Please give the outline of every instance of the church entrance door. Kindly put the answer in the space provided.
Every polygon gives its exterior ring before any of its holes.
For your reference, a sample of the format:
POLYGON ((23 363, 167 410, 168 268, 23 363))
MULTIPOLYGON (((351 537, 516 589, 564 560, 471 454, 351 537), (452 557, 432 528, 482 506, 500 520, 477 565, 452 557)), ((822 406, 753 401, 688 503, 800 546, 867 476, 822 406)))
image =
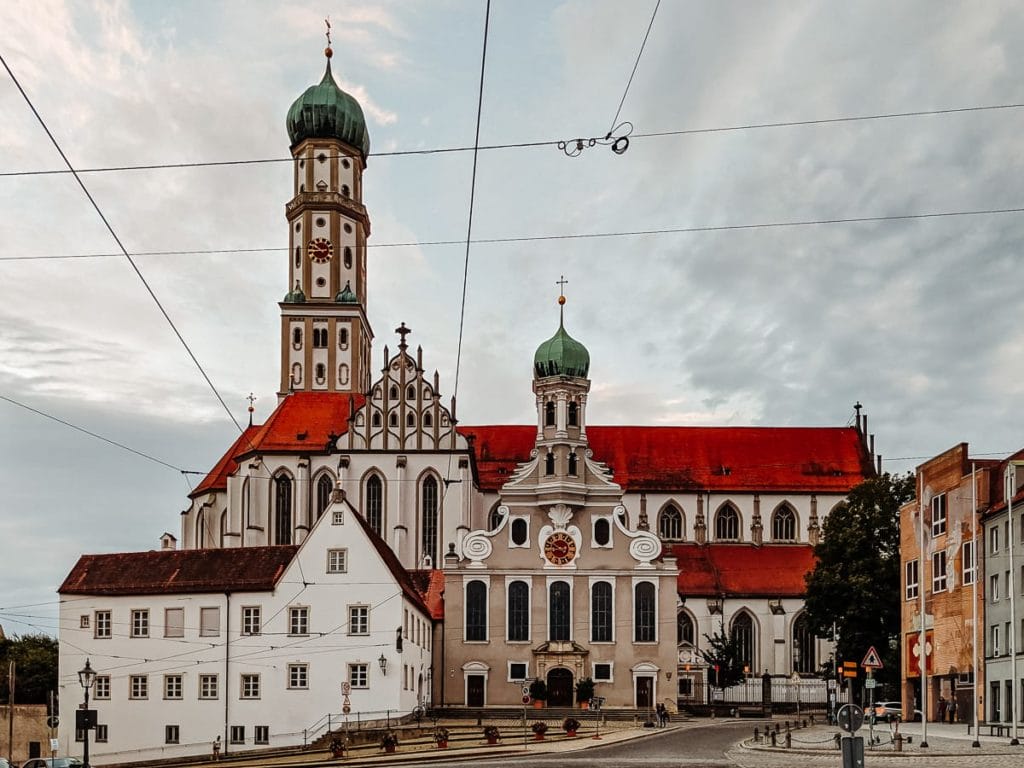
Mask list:
POLYGON ((467 676, 467 706, 472 707, 483 707, 485 703, 484 699, 485 679, 484 675, 478 675, 472 674, 467 676))
POLYGON ((548 696, 548 705, 554 707, 573 707, 573 675, 570 670, 563 668, 555 668, 550 671, 547 678, 548 696))
POLYGON ((648 676, 638 676, 636 679, 636 706, 640 709, 650 709, 653 705, 653 678, 648 676))

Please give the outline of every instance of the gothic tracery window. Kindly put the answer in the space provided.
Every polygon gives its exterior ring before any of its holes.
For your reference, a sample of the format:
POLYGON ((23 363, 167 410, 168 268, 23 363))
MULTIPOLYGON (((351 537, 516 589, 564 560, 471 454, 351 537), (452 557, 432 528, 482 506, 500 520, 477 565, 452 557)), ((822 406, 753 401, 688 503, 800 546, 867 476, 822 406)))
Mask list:
POLYGON ((717 513, 715 519, 715 539, 719 541, 738 541, 740 528, 739 521, 739 514, 735 507, 731 504, 727 503, 717 513))
POLYGON ((692 646, 695 644, 695 629, 692 617, 686 611, 682 610, 677 615, 677 644, 692 646))
POLYGON ((676 541, 683 539, 683 532, 682 515, 679 509, 673 504, 668 504, 661 512, 659 517, 658 524, 659 535, 663 540, 676 541))
POLYGON ((775 541, 796 541, 796 515, 793 509, 785 503, 774 512, 772 520, 772 539, 775 541))
POLYGON ((383 502, 383 484, 379 475, 374 474, 367 479, 365 488, 366 500, 366 520, 370 527, 379 535, 383 535, 384 525, 383 502))
POLYGON ((292 481, 288 475, 282 474, 274 478, 274 509, 275 513, 274 530, 274 545, 291 544, 292 536, 292 500, 293 496, 292 481))
POLYGON ((316 490, 316 519, 320 518, 330 503, 333 489, 333 482, 331 476, 325 472, 321 474, 317 481, 316 490))
POLYGON ((436 478, 429 474, 422 482, 422 552, 425 560, 429 556, 432 567, 438 563, 437 553, 438 513, 438 484, 436 478))
POLYGON ((731 637, 736 643, 737 648, 738 662, 749 671, 754 671, 753 663, 755 652, 754 622, 750 614, 742 610, 733 620, 731 630, 731 637))

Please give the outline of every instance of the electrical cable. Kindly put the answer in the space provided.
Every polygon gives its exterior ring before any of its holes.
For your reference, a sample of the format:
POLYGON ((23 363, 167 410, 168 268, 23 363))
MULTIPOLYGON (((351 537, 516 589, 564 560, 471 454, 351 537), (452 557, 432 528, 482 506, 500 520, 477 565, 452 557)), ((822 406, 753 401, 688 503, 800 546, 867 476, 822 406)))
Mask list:
POLYGON ((618 125, 618 121, 620 114, 636 72, 646 45, 658 11, 660 7, 661 0, 657 0, 647 29, 620 101, 607 135, 610 137, 612 133, 618 125))
POLYGON ((8 74, 46 134, 112 237, 179 340, 231 420, 240 432, 244 431, 174 323, 130 254, 67 157, 61 147, 2 55, 0 53, 0 62, 8 74))

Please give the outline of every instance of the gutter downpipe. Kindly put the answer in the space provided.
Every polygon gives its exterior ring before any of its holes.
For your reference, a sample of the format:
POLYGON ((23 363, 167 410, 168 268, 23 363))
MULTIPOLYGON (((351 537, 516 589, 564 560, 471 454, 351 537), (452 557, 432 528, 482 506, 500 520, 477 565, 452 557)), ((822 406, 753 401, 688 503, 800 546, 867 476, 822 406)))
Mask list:
POLYGON ((1017 633, 1015 608, 1016 586, 1013 551, 1015 544, 1013 510, 1013 497, 1016 491, 1016 462, 1009 461, 1006 472, 1006 485, 1008 509, 1008 549, 1009 581, 1008 588, 1010 600, 1010 623, 1009 642, 1011 691, 1008 697, 1007 706, 1011 719, 1011 735, 1010 746, 1019 746, 1018 729, 1017 724, 1020 717, 1019 709, 1015 700, 1017 696, 1017 654, 1016 637, 1017 633))
POLYGON ((973 731, 975 737, 971 748, 980 748, 979 732, 978 693, 978 620, 977 586, 979 577, 978 558, 976 462, 972 462, 971 476, 972 480, 972 569, 974 573, 972 584, 972 618, 973 622, 972 657, 973 684, 972 689, 973 701, 972 705, 973 717, 973 731))
POLYGON ((230 696, 228 695, 230 684, 229 670, 230 656, 230 599, 231 595, 230 591, 225 591, 226 605, 225 634, 225 641, 224 646, 225 650, 224 661, 225 666, 224 683, 221 687, 221 692, 224 697, 224 720, 223 747, 222 752, 226 755, 229 751, 229 706, 230 696))
POLYGON ((919 653, 919 671, 921 683, 922 738, 920 748, 927 748, 928 696, 927 662, 928 654, 926 639, 926 587, 927 583, 924 577, 926 560, 924 515, 925 511, 923 499, 923 479, 918 472, 919 533, 920 542, 919 595, 920 625, 918 645, 919 653))

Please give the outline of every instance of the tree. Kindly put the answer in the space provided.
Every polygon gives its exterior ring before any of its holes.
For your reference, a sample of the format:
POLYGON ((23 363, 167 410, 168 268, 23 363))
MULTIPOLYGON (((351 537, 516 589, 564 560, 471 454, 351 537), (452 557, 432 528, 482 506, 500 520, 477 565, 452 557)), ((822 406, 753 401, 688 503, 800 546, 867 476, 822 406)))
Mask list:
POLYGON ((47 704, 49 691, 58 692, 58 643, 56 639, 45 635, 27 635, 20 637, 0 640, 0 678, 2 678, 2 692, 6 700, 8 682, 7 678, 10 662, 15 661, 15 703, 20 704, 47 704))
POLYGON ((900 621, 900 553, 899 508, 914 498, 915 482, 913 475, 893 475, 886 473, 863 482, 851 490, 847 498, 830 513, 824 524, 822 540, 815 548, 816 566, 807 576, 806 612, 809 628, 820 637, 833 637, 833 627, 838 633, 837 659, 860 662, 869 648, 874 646, 883 659, 884 668, 875 675, 880 679, 898 685, 900 676, 899 649, 900 621))
POLYGON ((739 642, 735 634, 726 635, 723 627, 719 632, 712 636, 705 634, 705 638, 708 642, 709 650, 702 650, 701 654, 710 667, 709 676, 709 683, 723 689, 739 684, 745 679, 744 663, 741 657, 741 650, 739 642))

